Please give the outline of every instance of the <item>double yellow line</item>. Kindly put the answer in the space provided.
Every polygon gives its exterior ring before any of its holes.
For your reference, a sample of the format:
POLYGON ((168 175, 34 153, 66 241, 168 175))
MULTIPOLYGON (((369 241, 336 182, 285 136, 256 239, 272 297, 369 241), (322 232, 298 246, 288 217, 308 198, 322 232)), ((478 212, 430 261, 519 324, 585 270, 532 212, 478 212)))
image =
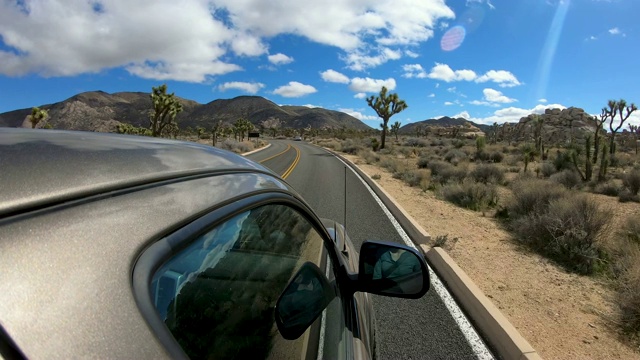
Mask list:
MULTIPOLYGON (((294 145, 293 148, 296 152, 296 156, 292 164, 291 165, 285 172, 281 177, 285 179, 289 176, 298 163, 300 158, 300 150, 296 147, 294 145)), ((283 151, 279 153, 262 160, 258 163, 263 163, 274 158, 283 154, 290 150, 292 146, 293 145, 287 144, 287 148, 283 151)))
POLYGON ((282 176, 283 179, 286 179, 291 173, 298 163, 300 158, 300 150, 296 147, 295 146, 293 147, 296 151, 296 157, 291 165, 285 172, 282 176))

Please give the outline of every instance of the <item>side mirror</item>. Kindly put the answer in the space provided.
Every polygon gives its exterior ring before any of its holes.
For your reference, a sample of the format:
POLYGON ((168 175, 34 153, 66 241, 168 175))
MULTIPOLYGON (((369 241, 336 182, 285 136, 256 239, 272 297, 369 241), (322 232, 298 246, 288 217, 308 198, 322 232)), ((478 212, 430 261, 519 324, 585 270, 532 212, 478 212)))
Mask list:
POLYGON ((306 262, 301 267, 289 283, 277 301, 275 309, 275 320, 279 331, 283 337, 288 340, 294 340, 300 337, 330 303, 336 295, 333 287, 328 281, 320 269, 314 264, 310 262, 306 262))
POLYGON ((429 289, 430 285, 428 268, 423 256, 416 250, 396 243, 366 241, 361 245, 358 280, 358 291, 366 292, 386 296, 417 299, 423 296, 429 289))

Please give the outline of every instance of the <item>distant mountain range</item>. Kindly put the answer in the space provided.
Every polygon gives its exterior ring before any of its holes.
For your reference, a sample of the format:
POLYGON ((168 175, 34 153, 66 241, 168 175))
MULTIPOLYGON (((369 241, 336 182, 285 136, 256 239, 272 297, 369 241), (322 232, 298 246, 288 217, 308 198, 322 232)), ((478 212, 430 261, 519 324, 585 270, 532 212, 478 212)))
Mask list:
MULTIPOLYGON (((246 118, 258 127, 266 123, 276 124, 280 128, 304 128, 308 126, 315 128, 339 128, 343 127, 361 130, 371 130, 372 128, 356 118, 342 112, 318 108, 310 108, 302 106, 280 106, 264 98, 257 96, 241 96, 231 99, 218 99, 206 104, 201 104, 191 100, 178 98, 183 105, 184 110, 177 116, 176 120, 181 128, 201 126, 207 128, 211 127, 218 120, 231 124, 240 117, 246 118)), ((61 102, 42 106, 40 107, 49 111, 48 123, 56 129, 65 129, 107 132, 115 132, 119 124, 124 123, 147 127, 151 105, 149 93, 135 92, 122 92, 110 94, 102 91, 93 91, 79 94, 61 102)), ((0 126, 9 127, 22 127, 31 111, 30 108, 0 113, 0 126)))

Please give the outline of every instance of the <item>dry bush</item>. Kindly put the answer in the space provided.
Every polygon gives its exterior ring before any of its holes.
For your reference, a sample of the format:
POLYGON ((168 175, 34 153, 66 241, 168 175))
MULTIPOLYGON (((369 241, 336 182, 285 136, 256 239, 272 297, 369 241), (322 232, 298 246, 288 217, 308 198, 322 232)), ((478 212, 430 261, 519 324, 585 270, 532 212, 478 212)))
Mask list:
POLYGON ((413 187, 419 186, 424 192, 429 188, 431 176, 429 170, 417 169, 413 169, 411 170, 406 170, 402 175, 402 180, 410 186, 413 187))
POLYGON ((448 162, 453 163, 459 163, 460 161, 467 160, 468 156, 462 151, 457 149, 451 149, 444 155, 444 159, 448 162))
POLYGON ((578 187, 581 183, 581 179, 579 174, 575 171, 566 169, 559 172, 555 174, 551 175, 550 180, 564 186, 568 189, 573 189, 578 187))
POLYGON ((622 179, 624 187, 629 190, 630 194, 637 195, 640 191, 640 170, 633 170, 623 176, 622 179))
POLYGON ((561 198, 567 196, 567 190, 562 186, 558 184, 543 180, 536 179, 529 176, 522 176, 512 183, 513 197, 513 201, 509 206, 509 212, 511 216, 519 217, 533 213, 543 213, 547 211, 552 200, 561 198))
POLYGON ((364 145, 360 144, 354 140, 350 139, 345 139, 347 140, 342 141, 339 152, 340 151, 341 151, 345 153, 354 155, 358 153, 359 151, 364 150, 364 145))
POLYGON ((318 145, 324 147, 336 150, 340 151, 341 147, 341 143, 339 141, 332 139, 319 139, 317 142, 318 145))
POLYGON ((485 184, 476 182, 470 179, 468 179, 460 184, 448 184, 442 187, 441 194, 444 199, 459 206, 473 210, 480 211, 497 205, 498 197, 496 186, 492 184, 485 184))
POLYGON ((617 241, 612 244, 611 249, 613 261, 612 268, 612 272, 617 281, 618 289, 617 303, 620 309, 620 322, 624 330, 632 334, 636 334, 636 340, 640 339, 640 224, 636 216, 631 215, 627 218, 625 223, 618 232, 617 241))
POLYGON ((469 175, 477 182, 480 182, 485 184, 490 183, 496 184, 500 184, 504 183, 504 168, 491 164, 479 164, 476 168, 471 171, 469 175))
POLYGON ((539 170, 543 177, 548 178, 554 174, 557 172, 555 165, 552 162, 546 161, 539 165, 539 170))
POLYGON ((363 159, 364 159, 367 164, 374 164, 380 161, 380 155, 370 150, 362 150, 358 152, 358 156, 359 156, 363 159))
POLYGON ((253 143, 249 142, 238 142, 234 140, 230 139, 225 139, 225 140, 217 144, 219 148, 231 151, 235 153, 243 153, 248 152, 254 149, 253 143))
POLYGON ((592 274, 605 270, 607 265, 606 261, 607 255, 605 248, 606 243, 605 239, 608 233, 611 215, 609 211, 602 210, 594 200, 589 198, 585 195, 567 191, 562 186, 542 180, 531 179, 518 181, 514 185, 513 201, 509 206, 510 226, 519 239, 541 253, 557 261, 570 270, 583 274, 592 274))
POLYGON ((381 158, 380 162, 380 166, 389 170, 395 175, 396 174, 401 174, 405 171, 406 167, 404 163, 398 159, 392 156, 386 156, 381 158))
POLYGON ((433 161, 428 164, 429 171, 431 169, 431 175, 434 180, 441 184, 446 184, 450 182, 458 183, 462 182, 467 175, 467 169, 462 167, 457 167, 450 164, 446 162, 440 161, 433 161))
POLYGON ((427 168, 430 160, 425 156, 424 155, 419 157, 416 164, 419 169, 422 169, 427 168))
POLYGON ((611 181, 606 181, 608 182, 599 183, 594 186, 593 191, 595 193, 604 195, 608 196, 617 197, 620 191, 620 188, 615 182, 611 181))
POLYGON ((419 138, 410 138, 406 139, 403 145, 405 146, 416 147, 425 147, 429 145, 429 141, 425 139, 419 138))

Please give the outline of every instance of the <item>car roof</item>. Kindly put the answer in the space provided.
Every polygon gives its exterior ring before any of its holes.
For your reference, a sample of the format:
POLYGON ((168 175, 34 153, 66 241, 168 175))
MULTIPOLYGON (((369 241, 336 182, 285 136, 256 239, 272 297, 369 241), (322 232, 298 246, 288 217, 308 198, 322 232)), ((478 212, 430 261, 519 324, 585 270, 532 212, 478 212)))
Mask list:
POLYGON ((239 155, 210 146, 194 143, 139 136, 72 131, 2 128, 0 134, 0 217, 75 199, 134 186, 190 176, 204 176, 217 173, 258 172, 276 175, 269 170, 239 155))

